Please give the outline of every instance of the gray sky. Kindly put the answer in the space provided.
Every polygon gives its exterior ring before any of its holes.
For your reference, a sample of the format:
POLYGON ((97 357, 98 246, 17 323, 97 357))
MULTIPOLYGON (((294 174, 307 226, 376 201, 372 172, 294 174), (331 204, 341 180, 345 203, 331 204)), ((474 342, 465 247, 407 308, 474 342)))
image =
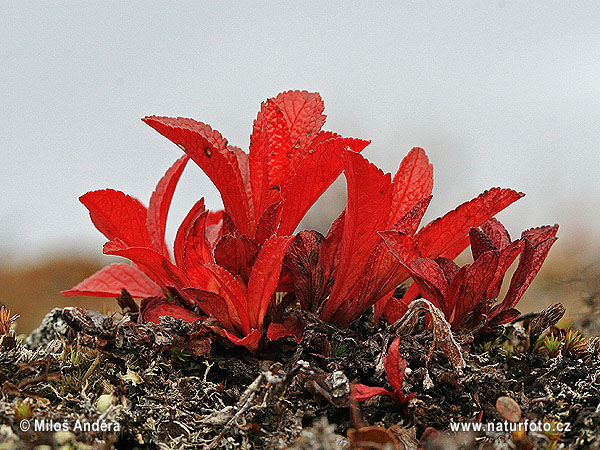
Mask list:
MULTIPOLYGON (((104 239, 94 228, 77 197, 87 191, 107 187, 123 190, 146 203, 157 180, 181 151, 138 119, 150 114, 193 117, 221 131, 231 143, 247 148, 251 126, 261 101, 286 89, 305 89, 322 93, 328 118, 324 128, 373 141, 363 154, 388 171, 395 171, 401 158, 414 146, 425 147, 434 165, 435 195, 429 218, 443 213, 491 186, 499 185, 524 191, 528 195, 500 216, 514 236, 530 226, 559 222, 565 237, 586 229, 597 235, 600 203, 600 2, 506 1, 495 2, 226 2, 56 2, 50 4, 1 1, 0 7, 0 103, 2 110, 0 185, 0 251, 11 258, 33 257, 62 246, 99 253, 104 239)), ((189 165, 174 201, 170 235, 189 207, 202 195, 213 209, 220 205, 216 190, 199 170, 189 165)), ((327 211, 332 218, 340 211, 327 211)))

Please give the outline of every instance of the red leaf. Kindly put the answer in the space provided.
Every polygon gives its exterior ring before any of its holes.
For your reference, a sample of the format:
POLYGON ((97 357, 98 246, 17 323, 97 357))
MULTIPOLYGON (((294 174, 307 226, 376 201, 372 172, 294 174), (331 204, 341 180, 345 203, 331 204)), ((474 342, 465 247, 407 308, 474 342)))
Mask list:
POLYGON ((238 338, 238 337, 228 332, 227 330, 223 330, 224 334, 230 341, 236 345, 243 346, 247 348, 250 352, 255 353, 259 350, 259 345, 262 335, 258 330, 254 329, 251 332, 242 338, 238 338))
POLYGON ((429 301, 435 306, 442 310, 447 317, 449 316, 447 307, 445 300, 448 294, 449 287, 443 271, 435 261, 427 258, 418 258, 407 265, 413 279, 418 286, 422 296, 429 301))
POLYGON ((345 209, 332 224, 321 246, 321 261, 323 268, 323 274, 325 279, 334 279, 339 263, 341 257, 343 232, 344 227, 345 209))
POLYGON ((185 257, 185 247, 192 227, 198 218, 205 212, 204 200, 203 198, 195 203, 180 225, 176 234, 174 245, 174 256, 176 265, 183 268, 186 270, 184 261, 185 257))
POLYGON ((123 288, 127 290, 132 297, 149 297, 162 295, 162 289, 140 270, 134 266, 118 263, 105 267, 88 278, 87 278, 72 288, 61 292, 65 296, 86 296, 109 297, 119 296, 123 288))
POLYGON ((396 337, 390 346, 387 354, 384 360, 384 366, 388 380, 393 388, 394 391, 402 392, 404 372, 407 366, 407 361, 399 355, 399 347, 400 337, 396 337))
POLYGON ((265 313, 277 286, 283 260, 287 248, 294 236, 275 236, 267 239, 259 251, 251 273, 248 285, 247 308, 251 327, 256 329, 261 330, 265 313))
POLYGON ((497 248, 492 241, 484 232, 477 228, 471 228, 469 234, 469 238, 471 246, 471 250, 474 260, 475 260, 482 254, 490 250, 495 250, 497 248))
POLYGON ((270 205, 280 199, 281 184, 285 178, 290 166, 291 156, 293 150, 289 135, 288 126, 281 110, 273 100, 269 99, 261 104, 261 109, 254 123, 253 132, 251 136, 249 161, 250 181, 253 197, 254 213, 256 221, 270 205))
POLYGON ((498 262, 498 266, 494 278, 490 284, 487 293, 487 298, 491 299, 498 298, 506 271, 507 271, 518 255, 522 252, 524 244, 524 240, 520 239, 505 246, 500 253, 500 257, 498 262))
POLYGON ((129 246, 152 247, 151 240, 146 227, 147 212, 146 207, 137 200, 121 192, 110 189, 87 192, 79 198, 89 211, 90 217, 96 228, 110 240, 119 239, 129 246))
POLYGON ((278 226, 280 222, 282 210, 281 206, 281 202, 276 202, 267 208, 259 219, 254 241, 255 241, 257 245, 262 245, 266 239, 276 234, 278 226))
POLYGON ((324 237, 316 231, 312 230, 300 231, 289 245, 287 251, 284 264, 291 271, 293 278, 293 290, 303 310, 315 313, 328 294, 327 285, 331 286, 325 278, 323 274, 323 267, 320 257, 320 252, 324 237))
POLYGON ((365 401, 375 396, 381 395, 385 395, 393 397, 392 393, 386 389, 379 387, 372 387, 362 384, 353 384, 351 392, 351 396, 354 400, 359 401, 365 401))
POLYGON ((495 275, 498 264, 499 254, 498 250, 490 250, 480 255, 471 265, 465 265, 459 270, 450 284, 447 305, 449 311, 453 311, 447 318, 454 329, 458 328, 470 312, 475 309, 477 305, 486 299, 486 292, 495 275), (461 279, 461 273, 465 276, 461 279))
POLYGON ((341 173, 343 168, 342 157, 346 151, 360 152, 368 145, 369 141, 347 138, 334 138, 322 142, 312 147, 302 159, 297 159, 289 176, 282 186, 283 208, 279 234, 284 235, 293 233, 305 214, 341 173))
POLYGON ((247 284, 250 276, 250 272, 258 251, 258 246, 251 240, 245 236, 240 236, 236 233, 224 235, 216 245, 214 253, 216 263, 225 268, 234 275, 240 275, 242 281, 247 284))
POLYGON ((511 239, 509 233, 501 223, 495 218, 492 218, 487 221, 483 223, 481 227, 483 232, 490 238, 494 245, 498 250, 502 250, 511 243, 511 239))
MULTIPOLYGON (((192 296, 197 302, 199 307, 208 315, 212 316, 225 328, 233 331, 244 332, 241 330, 236 330, 236 323, 234 323, 230 314, 228 302, 222 297, 216 293, 194 288, 185 288, 184 292, 192 296)), ((240 324, 239 320, 237 320, 238 327, 240 324)))
MULTIPOLYGON (((381 241, 372 253, 367 263, 358 289, 359 295, 357 300, 353 302, 351 310, 346 313, 355 318, 373 305, 385 298, 390 298, 396 287, 408 278, 408 272, 402 267, 397 258, 390 253, 385 242, 381 241)), ((394 226, 392 230, 411 235, 415 233, 431 199, 431 195, 418 201, 394 226)), ((409 258, 414 259, 419 253, 418 248, 411 237, 406 237, 404 244, 409 246, 404 250, 409 252, 409 258)), ((376 321, 385 307, 384 302, 376 308, 376 321)), ((384 233, 379 233, 381 237, 384 233)))
POLYGON ((161 179, 151 197, 149 204, 146 222, 148 232, 154 249, 168 258, 169 254, 164 238, 168 213, 173 195, 177 184, 184 169, 189 159, 188 155, 184 155, 173 164, 161 179))
POLYGON ((388 228, 392 226, 401 218, 405 215, 408 210, 414 206, 417 202, 431 194, 433 187, 433 167, 430 163, 423 149, 414 147, 402 161, 399 168, 394 177, 393 182, 394 186, 391 209, 391 213, 388 222, 388 228))
POLYGON ((150 248, 140 247, 128 247, 125 243, 117 240, 107 242, 104 246, 104 253, 107 254, 124 257, 130 260, 149 277, 160 286, 164 288, 168 286, 181 287, 188 285, 188 280, 185 274, 181 269, 174 265, 162 255, 150 248))
POLYGON ((335 280, 330 297, 322 311, 321 318, 326 321, 336 323, 348 319, 342 316, 336 315, 337 310, 345 303, 350 301, 352 292, 358 282, 371 253, 381 238, 376 232, 384 229, 387 223, 391 201, 392 189, 390 175, 384 173, 357 153, 347 151, 344 156, 344 165, 348 188, 348 203, 346 209, 342 242, 342 252, 335 280))
POLYGON ((251 212, 251 200, 247 197, 236 153, 227 148, 227 142, 220 133, 205 124, 189 119, 150 116, 142 120, 176 144, 189 155, 194 162, 202 169, 215 185, 221 194, 224 206, 231 216, 237 227, 244 233, 248 233, 249 229, 254 221, 251 212))
POLYGON ((509 189, 492 188, 472 200, 461 205, 454 210, 428 224, 416 236, 423 256, 433 258, 440 256, 445 256, 452 259, 462 251, 468 245, 469 241, 467 236, 471 228, 479 226, 512 203, 525 195, 509 189), (454 247, 458 242, 465 246, 461 249, 454 247), (452 249, 452 255, 448 254, 448 249, 452 249))
POLYGON ((158 297, 151 297, 142 299, 140 307, 140 318, 143 324, 149 322, 160 324, 160 316, 166 316, 173 317, 177 319, 181 319, 191 323, 203 317, 181 306, 167 302, 164 298, 158 297))
MULTIPOLYGON (((508 291, 502 303, 494 308, 493 312, 489 317, 490 320, 501 312, 509 309, 514 308, 539 271, 551 247, 557 239, 555 235, 558 229, 557 225, 545 229, 543 236, 549 236, 533 245, 528 237, 524 237, 525 243, 517 268, 513 275, 508 291)), ((535 242, 536 237, 534 234, 533 238, 535 242)), ((523 235, 527 236, 526 231, 523 235)))
POLYGON ((203 271, 198 267, 207 264, 213 263, 214 259, 211 247, 205 235, 206 227, 206 220, 208 215, 208 211, 204 211, 196 217, 187 231, 184 244, 183 255, 183 266, 191 281, 194 280, 197 287, 199 284, 198 276, 202 277, 203 271))
POLYGON ((296 317, 285 317, 281 323, 271 323, 268 328, 267 333, 267 338, 271 341, 275 341, 282 338, 291 337, 299 344, 302 342, 305 324, 302 320, 296 317))
POLYGON ((274 100, 281 110, 286 120, 288 127, 291 144, 299 149, 294 153, 292 161, 294 167, 297 163, 296 158, 301 159, 307 151, 310 144, 317 134, 325 122, 326 117, 323 113, 324 107, 323 101, 318 93, 310 93, 306 91, 288 91, 279 94, 274 100))
POLYGON ((250 333, 252 327, 249 317, 246 300, 248 293, 248 289, 239 276, 234 275, 222 267, 217 265, 210 264, 205 266, 210 272, 214 280, 213 285, 216 287, 213 291, 222 297, 226 303, 231 322, 235 324, 241 331, 244 335, 250 333))

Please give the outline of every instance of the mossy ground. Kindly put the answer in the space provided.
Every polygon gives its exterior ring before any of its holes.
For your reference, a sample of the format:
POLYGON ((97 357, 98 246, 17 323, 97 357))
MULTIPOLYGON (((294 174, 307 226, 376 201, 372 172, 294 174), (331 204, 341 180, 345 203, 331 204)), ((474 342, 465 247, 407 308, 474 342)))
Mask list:
POLYGON ((0 448, 70 448, 163 449, 171 448, 226 449, 350 449, 345 437, 348 429, 364 426, 380 426, 395 435, 397 449, 416 449, 421 435, 432 436, 421 443, 423 449, 491 449, 528 448, 551 449, 600 449, 600 362, 595 344, 590 338, 576 352, 560 351, 552 356, 540 346, 533 352, 523 322, 507 326, 502 335, 486 340, 457 335, 466 364, 461 375, 438 347, 431 354, 432 334, 422 326, 401 338, 400 351, 410 367, 405 376, 405 391, 418 394, 408 407, 395 404, 388 396, 378 396, 353 407, 348 397, 351 382, 389 388, 382 361, 392 337, 388 325, 376 326, 367 316, 343 332, 307 316, 307 334, 300 345, 282 340, 267 345, 257 356, 237 347, 232 347, 204 325, 192 325, 176 320, 165 320, 162 325, 137 324, 127 316, 107 316, 75 308, 55 309, 26 341, 0 351, 0 443, 0 448), (500 396, 509 396, 521 407, 523 419, 570 424, 570 432, 529 432, 523 443, 509 432, 449 433, 450 422, 503 422, 495 405, 500 396), (35 420, 67 424, 67 430, 49 431, 21 430, 21 419, 35 425, 35 420), (119 431, 81 431, 73 425, 79 423, 118 423, 119 431))

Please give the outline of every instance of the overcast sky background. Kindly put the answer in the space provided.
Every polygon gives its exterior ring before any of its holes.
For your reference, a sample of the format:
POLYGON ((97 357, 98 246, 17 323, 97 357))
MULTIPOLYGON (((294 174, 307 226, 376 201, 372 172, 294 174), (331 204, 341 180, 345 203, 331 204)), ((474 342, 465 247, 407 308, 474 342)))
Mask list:
MULTIPOLYGON (((34 258, 60 248, 99 253, 104 239, 94 228, 78 197, 87 191, 107 187, 123 190, 147 203, 156 182, 182 151, 138 119, 151 114, 193 117, 218 129, 233 144, 247 148, 252 123, 261 101, 289 88, 321 92, 328 117, 325 129, 373 141, 363 154, 387 171, 395 171, 402 157, 414 146, 424 147, 434 165, 434 198, 428 218, 439 215, 493 186, 512 187, 528 194, 500 216, 514 236, 530 226, 559 222, 562 237, 600 233, 600 2, 503 1, 479 2, 226 2, 56 2, 49 4, 0 1, 0 104, 2 109, 0 183, 0 251, 5 259, 34 258)), ((189 207, 202 195, 213 210, 221 206, 216 190, 197 168, 189 165, 175 198, 169 229, 170 238, 189 207)), ((321 205, 332 218, 338 215, 331 194, 321 205)))

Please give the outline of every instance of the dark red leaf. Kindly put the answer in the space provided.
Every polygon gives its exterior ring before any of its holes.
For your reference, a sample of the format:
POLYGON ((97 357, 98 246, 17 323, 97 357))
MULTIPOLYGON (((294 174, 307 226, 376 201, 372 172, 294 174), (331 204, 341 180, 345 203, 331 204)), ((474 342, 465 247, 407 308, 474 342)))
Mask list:
POLYGON ((469 236, 473 258, 475 260, 482 254, 490 250, 495 250, 497 248, 492 241, 484 232, 477 228, 470 228, 469 236))
POLYGON ((491 282, 495 274, 498 265, 499 253, 497 250, 489 250, 478 257, 473 264, 463 266, 456 274, 450 284, 447 303, 447 307, 451 314, 446 316, 454 329, 458 328, 462 323, 468 314, 480 303, 486 299, 486 293, 491 282))
POLYGON ((289 245, 287 251, 284 264, 291 272, 293 279, 293 290, 303 310, 312 312, 316 312, 322 302, 327 295, 326 289, 327 281, 324 277, 320 256, 321 245, 324 239, 321 234, 313 230, 309 230, 299 232, 289 245))
POLYGON ((294 317, 286 317, 279 323, 271 323, 268 328, 267 333, 267 338, 271 341, 275 341, 282 338, 291 337, 299 344, 302 342, 305 324, 300 318, 294 317))
POLYGON ((513 275, 508 291, 502 303, 496 307, 490 316, 490 320, 502 311, 514 308, 537 274, 550 249, 556 240, 555 236, 558 226, 556 225, 545 230, 545 236, 551 236, 532 245, 528 237, 524 238, 525 242, 523 250, 519 259, 519 263, 516 270, 513 275))
POLYGON ((495 218, 492 218, 485 222, 481 225, 482 231, 490 238, 494 245, 498 250, 501 250, 512 242, 509 233, 501 223, 495 218))
POLYGON ((250 276, 250 272, 258 251, 258 246, 251 240, 245 236, 240 236, 236 233, 224 235, 216 245, 214 253, 215 260, 217 264, 225 268, 234 275, 239 275, 243 282, 247 284, 250 276))

